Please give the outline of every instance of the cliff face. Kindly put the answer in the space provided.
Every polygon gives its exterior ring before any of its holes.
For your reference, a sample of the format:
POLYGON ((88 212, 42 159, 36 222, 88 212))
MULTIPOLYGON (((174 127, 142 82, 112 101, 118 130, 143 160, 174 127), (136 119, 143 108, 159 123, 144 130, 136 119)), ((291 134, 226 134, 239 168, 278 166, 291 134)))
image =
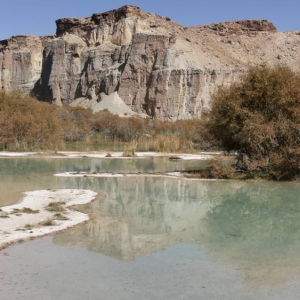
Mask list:
POLYGON ((124 6, 119 9, 81 19, 61 19, 56 21, 57 27, 56 35, 47 37, 17 36, 5 41, 0 41, 0 80, 2 89, 10 90, 17 89, 30 93, 41 100, 55 103, 59 105, 67 105, 79 98, 88 98, 94 101, 100 101, 103 97, 116 91, 130 108, 139 113, 145 113, 156 118, 172 120, 200 117, 203 110, 209 107, 210 96, 218 84, 229 84, 236 80, 246 70, 249 63, 267 62, 272 64, 278 62, 286 63, 298 72, 300 64, 300 36, 298 32, 277 33, 274 25, 264 20, 227 22, 186 28, 166 18, 143 12, 136 6, 124 6))

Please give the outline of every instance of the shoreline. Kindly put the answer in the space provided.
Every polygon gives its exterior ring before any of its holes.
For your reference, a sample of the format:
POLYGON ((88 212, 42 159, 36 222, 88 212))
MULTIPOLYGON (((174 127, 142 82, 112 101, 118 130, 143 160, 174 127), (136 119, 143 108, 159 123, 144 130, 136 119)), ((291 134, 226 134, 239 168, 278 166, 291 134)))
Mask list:
POLYGON ((87 152, 71 151, 61 151, 53 152, 56 154, 49 154, 49 152, 16 152, 0 151, 0 158, 28 157, 33 158, 38 157, 61 158, 104 158, 109 159, 113 158, 128 159, 136 158, 157 157, 177 157, 183 160, 190 160, 194 159, 199 160, 204 160, 213 158, 215 156, 223 156, 223 152, 219 151, 215 151, 194 153, 181 153, 159 152, 135 152, 135 156, 129 157, 124 157, 122 156, 124 152, 120 151, 113 152, 107 151, 91 151, 87 152), (107 157, 108 152, 112 156, 107 157))
POLYGON ((90 203, 96 197, 97 193, 90 190, 76 189, 57 189, 53 190, 40 190, 25 192, 21 202, 10 206, 1 207, 0 216, 1 225, 0 232, 0 251, 12 244, 35 238, 40 237, 69 228, 89 220, 89 215, 73 210, 70 206, 90 203), (61 204, 61 212, 46 210, 50 203, 61 204), (59 219, 56 215, 60 215, 59 219))

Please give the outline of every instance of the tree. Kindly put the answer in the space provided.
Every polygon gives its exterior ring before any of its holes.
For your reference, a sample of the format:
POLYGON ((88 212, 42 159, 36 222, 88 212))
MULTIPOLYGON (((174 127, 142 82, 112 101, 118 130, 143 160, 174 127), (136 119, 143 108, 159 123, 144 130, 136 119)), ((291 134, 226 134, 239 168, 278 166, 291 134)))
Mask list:
POLYGON ((250 67, 248 71, 240 80, 229 87, 219 87, 212 97, 212 105, 209 114, 208 126, 211 133, 219 140, 226 151, 234 151, 238 152, 237 165, 243 170, 268 177, 273 179, 284 180, 292 179, 300 175, 300 76, 286 66, 278 65, 274 66, 262 65, 250 67))

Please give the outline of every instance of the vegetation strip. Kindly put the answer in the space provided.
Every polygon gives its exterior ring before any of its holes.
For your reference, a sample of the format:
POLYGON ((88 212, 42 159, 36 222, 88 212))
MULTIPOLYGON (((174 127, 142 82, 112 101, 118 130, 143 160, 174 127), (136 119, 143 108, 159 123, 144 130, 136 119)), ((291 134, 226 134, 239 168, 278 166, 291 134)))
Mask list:
POLYGON ((198 119, 188 120, 179 120, 174 122, 162 121, 156 119, 136 117, 122 117, 111 113, 106 110, 95 113, 88 109, 66 106, 58 106, 39 101, 27 95, 16 92, 10 92, 0 91, 0 123, 1 127, 0 138, 0 150, 9 151, 29 151, 52 150, 64 150, 69 143, 79 142, 103 145, 114 143, 123 143, 125 156, 132 155, 132 151, 186 152, 192 152, 201 149, 211 149, 216 146, 215 142, 210 136, 203 126, 203 121, 198 119))

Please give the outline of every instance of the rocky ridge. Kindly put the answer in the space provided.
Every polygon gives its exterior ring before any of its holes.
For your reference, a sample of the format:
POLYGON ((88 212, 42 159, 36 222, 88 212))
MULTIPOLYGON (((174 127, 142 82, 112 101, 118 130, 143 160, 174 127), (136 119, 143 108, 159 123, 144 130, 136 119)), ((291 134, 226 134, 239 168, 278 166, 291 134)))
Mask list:
POLYGON ((56 20, 57 30, 55 35, 42 37, 28 36, 16 36, 0 42, 0 81, 2 89, 8 90, 17 89, 30 93, 40 100, 63 105, 69 105, 77 99, 83 98, 99 102, 116 91, 129 108, 138 113, 147 113, 149 116, 165 120, 171 120, 201 117, 201 113, 209 107, 211 94, 219 84, 227 85, 237 80, 251 63, 285 63, 298 72, 300 67, 300 32, 277 32, 273 24, 265 20, 249 20, 185 27, 165 17, 141 11, 138 7, 127 5, 118 9, 93 15, 87 18, 73 18, 56 20))

